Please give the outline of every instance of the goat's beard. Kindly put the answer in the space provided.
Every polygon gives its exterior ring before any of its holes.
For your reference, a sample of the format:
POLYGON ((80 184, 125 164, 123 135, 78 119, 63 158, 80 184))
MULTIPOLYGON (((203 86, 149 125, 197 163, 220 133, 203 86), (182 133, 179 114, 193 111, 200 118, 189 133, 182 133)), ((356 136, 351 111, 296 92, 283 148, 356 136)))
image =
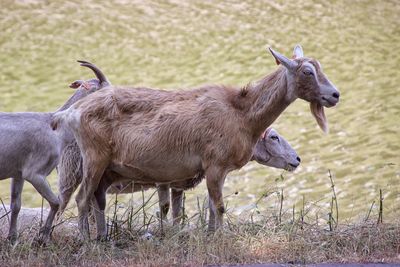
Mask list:
POLYGON ((324 107, 320 104, 317 102, 311 102, 310 105, 310 109, 312 114, 316 120, 320 128, 326 133, 328 133, 329 129, 328 128, 328 124, 324 111, 324 107))

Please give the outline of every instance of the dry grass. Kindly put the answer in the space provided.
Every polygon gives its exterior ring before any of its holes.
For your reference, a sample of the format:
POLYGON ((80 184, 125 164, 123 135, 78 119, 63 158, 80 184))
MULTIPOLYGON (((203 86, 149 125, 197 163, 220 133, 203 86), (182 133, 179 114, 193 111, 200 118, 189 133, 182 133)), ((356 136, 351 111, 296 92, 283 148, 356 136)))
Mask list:
MULTIPOLYGON (((222 264, 265 263, 288 263, 297 264, 331 262, 399 262, 400 229, 398 221, 378 223, 379 214, 371 214, 361 222, 350 224, 339 224, 333 219, 336 215, 326 216, 328 220, 316 219, 307 207, 295 213, 281 210, 281 203, 277 204, 276 210, 269 216, 258 213, 256 209, 249 212, 246 220, 240 219, 228 212, 225 228, 210 235, 206 230, 206 208, 199 204, 197 213, 190 218, 186 218, 184 225, 173 227, 165 223, 161 224, 157 218, 147 213, 146 207, 150 201, 144 200, 144 205, 135 209, 130 207, 120 214, 116 208, 109 218, 109 241, 101 243, 93 241, 86 243, 79 241, 79 236, 73 224, 64 223, 56 227, 52 241, 43 247, 34 245, 34 235, 37 229, 33 228, 22 234, 19 243, 13 246, 4 239, 0 240, 0 266, 46 265, 91 266, 95 265, 106 266, 118 265, 139 266, 192 266, 222 264)), ((113 203, 116 207, 119 203, 113 203)))

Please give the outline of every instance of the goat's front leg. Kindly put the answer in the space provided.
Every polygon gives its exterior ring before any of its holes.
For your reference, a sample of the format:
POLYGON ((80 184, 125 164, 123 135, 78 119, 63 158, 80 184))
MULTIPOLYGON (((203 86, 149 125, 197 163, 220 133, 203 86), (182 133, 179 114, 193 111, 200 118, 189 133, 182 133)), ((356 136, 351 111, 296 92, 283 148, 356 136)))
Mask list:
POLYGON ((54 194, 44 176, 40 175, 33 175, 32 177, 26 178, 41 195, 41 196, 47 200, 50 206, 50 211, 48 215, 44 226, 40 229, 39 234, 37 241, 40 243, 45 243, 50 236, 51 232, 52 224, 56 214, 57 214, 59 206, 59 201, 58 197, 54 194))
POLYGON ((166 220, 170 205, 170 200, 169 185, 163 184, 159 184, 161 185, 157 185, 157 190, 159 199, 160 219, 161 220, 166 220))
POLYGON ((18 235, 17 230, 17 221, 21 206, 21 195, 24 183, 24 179, 18 178, 12 178, 11 187, 11 218, 8 236, 8 239, 13 245, 17 239, 18 235))
MULTIPOLYGON (((84 240, 88 240, 90 238, 88 217, 90 208, 91 201, 103 175, 104 171, 108 165, 108 160, 100 158, 92 159, 86 152, 83 158, 83 178, 80 189, 76 197, 76 199, 78 210, 78 226, 84 240)), ((99 214, 95 213, 96 217, 96 220, 100 218, 99 214)), ((96 155, 95 152, 91 154, 96 155)), ((105 221, 104 215, 103 217, 104 221, 105 221)))
POLYGON ((225 212, 225 208, 223 200, 223 196, 222 191, 224 182, 226 175, 226 171, 221 168, 214 166, 212 166, 207 169, 205 174, 210 201, 210 219, 208 229, 211 232, 223 225, 223 215, 225 212), (215 216, 212 216, 212 211, 215 216), (212 220, 215 218, 215 221, 212 220))
POLYGON ((183 190, 171 188, 172 209, 173 225, 177 225, 180 224, 182 217, 182 206, 183 190))
POLYGON ((208 197, 209 216, 209 232, 212 225, 215 229, 215 223, 216 225, 215 218, 215 209, 212 208, 213 205, 210 197, 208 197))

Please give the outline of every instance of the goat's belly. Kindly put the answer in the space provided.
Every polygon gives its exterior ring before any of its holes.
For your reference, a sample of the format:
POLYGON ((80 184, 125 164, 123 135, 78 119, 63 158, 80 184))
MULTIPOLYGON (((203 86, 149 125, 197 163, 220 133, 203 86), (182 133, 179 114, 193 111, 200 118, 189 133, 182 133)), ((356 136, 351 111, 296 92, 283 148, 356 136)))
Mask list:
POLYGON ((109 168, 121 175, 135 181, 145 183, 168 183, 190 179, 196 176, 200 172, 202 171, 201 166, 201 160, 189 160, 175 161, 170 158, 162 161, 156 161, 136 163, 120 163, 114 162, 109 168))

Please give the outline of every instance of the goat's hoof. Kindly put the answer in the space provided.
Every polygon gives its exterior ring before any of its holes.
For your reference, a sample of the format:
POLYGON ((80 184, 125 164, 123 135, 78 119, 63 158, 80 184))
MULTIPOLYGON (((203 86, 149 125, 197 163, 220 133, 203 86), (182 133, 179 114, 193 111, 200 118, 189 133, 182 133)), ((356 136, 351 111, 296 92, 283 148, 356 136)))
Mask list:
POLYGON ((219 208, 218 206, 218 211, 220 214, 224 214, 226 211, 225 207, 224 206, 220 206, 219 208))
POLYGON ((151 233, 147 231, 141 236, 141 239, 145 241, 150 241, 154 239, 154 235, 151 233))
POLYGON ((40 235, 37 236, 33 239, 32 246, 37 247, 42 247, 46 246, 47 242, 47 239, 44 237, 40 235))
POLYGON ((215 227, 208 227, 207 231, 207 235, 209 236, 214 235, 216 230, 215 227))
POLYGON ((78 241, 82 244, 89 244, 93 241, 95 240, 91 240, 90 237, 80 235, 78 238, 78 241))
POLYGON ((39 231, 39 235, 44 236, 42 237, 49 236, 50 236, 51 228, 49 228, 44 226, 42 227, 41 227, 39 231))
POLYGON ((8 236, 7 238, 11 245, 15 245, 17 243, 18 239, 18 234, 14 233, 16 234, 12 234, 8 235, 8 236))
POLYGON ((50 238, 50 231, 51 229, 44 227, 42 227, 39 232, 38 235, 34 238, 33 243, 36 246, 45 246, 49 240, 50 238))
POLYGON ((49 239, 50 238, 42 235, 39 235, 35 237, 32 244, 34 245, 32 246, 38 247, 42 247, 46 246, 49 239))
POLYGON ((99 235, 98 237, 97 235, 96 241, 100 243, 103 243, 108 241, 107 236, 99 235))

